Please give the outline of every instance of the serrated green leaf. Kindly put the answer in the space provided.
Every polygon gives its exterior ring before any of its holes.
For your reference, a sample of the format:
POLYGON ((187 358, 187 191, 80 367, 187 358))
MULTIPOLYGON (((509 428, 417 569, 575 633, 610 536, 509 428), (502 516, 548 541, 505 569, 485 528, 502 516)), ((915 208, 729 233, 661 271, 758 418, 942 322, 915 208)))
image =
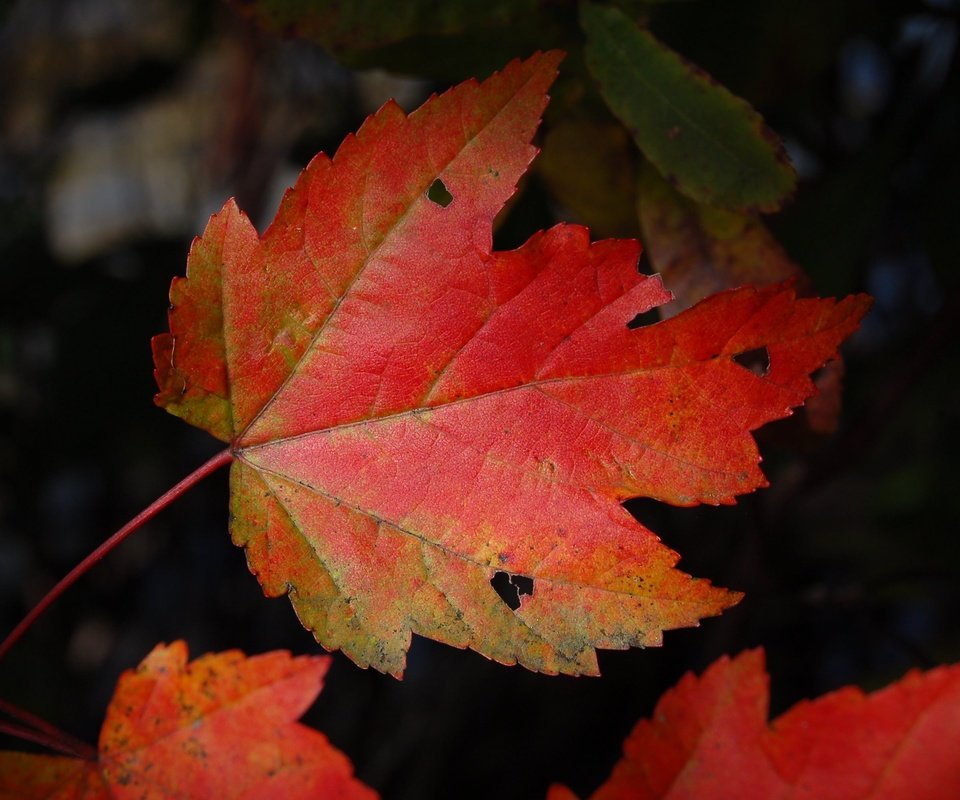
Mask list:
POLYGON ((581 23, 586 34, 585 58, 609 106, 631 131, 639 148, 657 169, 684 194, 700 202, 732 210, 769 212, 777 210, 794 189, 795 175, 781 143, 753 108, 634 23, 618 9, 585 3, 581 7, 581 23))

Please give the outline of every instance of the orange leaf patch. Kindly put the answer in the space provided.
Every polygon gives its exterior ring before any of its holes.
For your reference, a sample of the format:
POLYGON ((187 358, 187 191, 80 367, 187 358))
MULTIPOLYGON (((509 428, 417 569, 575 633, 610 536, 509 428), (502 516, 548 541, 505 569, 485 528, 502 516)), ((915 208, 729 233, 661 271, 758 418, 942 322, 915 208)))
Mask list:
POLYGON ((352 777, 352 765, 321 733, 295 722, 316 698, 329 665, 328 657, 297 657, 278 651, 248 658, 237 650, 203 656, 188 664, 186 644, 177 641, 169 646, 158 645, 136 669, 122 674, 104 720, 97 761, 11 752, 0 753, 0 798, 46 798, 96 800, 103 798, 179 798, 336 798, 340 800, 373 800, 376 794, 352 777))

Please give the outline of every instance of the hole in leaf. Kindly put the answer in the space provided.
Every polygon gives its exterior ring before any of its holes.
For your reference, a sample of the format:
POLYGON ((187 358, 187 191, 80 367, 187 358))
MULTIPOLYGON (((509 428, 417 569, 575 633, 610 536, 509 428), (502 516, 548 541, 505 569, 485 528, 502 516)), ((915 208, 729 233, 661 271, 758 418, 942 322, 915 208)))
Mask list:
POLYGON ((645 312, 639 313, 632 319, 627 322, 627 327, 632 330, 654 324, 660 321, 660 315, 657 308, 652 308, 645 312))
POLYGON ((748 370, 761 377, 766 376, 769 370, 770 364, 770 360, 768 351, 766 347, 762 347, 753 349, 734 355, 733 360, 738 364, 748 370))
POLYGON ((452 202, 453 196, 448 190, 443 182, 438 177, 429 188, 427 194, 428 199, 440 206, 445 208, 452 202))
POLYGON ((491 579, 490 583, 502 601, 512 610, 516 611, 521 605, 521 597, 525 595, 533 595, 534 583, 532 578, 520 575, 513 575, 499 570, 491 579))
POLYGON ((534 581, 531 577, 519 575, 514 575, 512 578, 512 584, 517 587, 518 596, 532 596, 534 591, 534 581))

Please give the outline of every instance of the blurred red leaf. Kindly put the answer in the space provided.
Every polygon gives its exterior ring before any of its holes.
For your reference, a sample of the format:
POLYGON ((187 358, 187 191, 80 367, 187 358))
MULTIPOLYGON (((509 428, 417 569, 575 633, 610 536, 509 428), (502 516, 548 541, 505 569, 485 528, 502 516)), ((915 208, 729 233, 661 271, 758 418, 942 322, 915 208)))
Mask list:
MULTIPOLYGON (((785 800, 789 798, 817 798, 821 800, 953 800, 960 787, 960 665, 907 674, 900 681, 869 695, 852 686, 800 703, 768 724, 768 682, 762 650, 753 650, 732 659, 724 655, 699 678, 689 674, 662 696, 651 719, 640 721, 624 743, 624 755, 605 784, 591 796, 592 800, 785 800)), ((548 800, 576 800, 567 787, 553 786, 548 800)))
POLYGON ((805 289, 809 281, 800 267, 792 261, 758 216, 699 205, 680 194, 649 165, 643 165, 638 184, 638 215, 647 255, 654 270, 662 276, 675 298, 660 309, 662 316, 672 316, 717 292, 743 285, 766 286, 793 278, 805 289))
POLYGON ((678 557, 625 511, 619 503, 638 494, 680 505, 727 503, 765 483, 751 430, 786 415, 814 391, 808 375, 833 354, 867 309, 868 299, 797 300, 789 287, 749 288, 717 296, 664 324, 633 330, 627 323, 671 298, 659 281, 638 274, 639 244, 630 240, 590 243, 586 228, 565 224, 536 235, 515 252, 492 252, 492 223, 536 152, 531 143, 560 55, 548 52, 511 65, 481 84, 468 80, 408 116, 389 103, 343 143, 332 160, 321 154, 306 168, 262 238, 231 201, 191 248, 186 277, 173 280, 169 332, 154 339, 159 405, 231 444, 231 533, 269 596, 288 594, 300 618, 326 648, 340 648, 357 663, 400 675, 413 632, 546 673, 597 674, 596 649, 657 645, 664 630, 690 625, 735 603, 739 596, 673 569, 678 557), (759 349, 768 353, 769 366, 761 376, 738 364, 737 357, 759 349), (514 584, 515 602, 503 601, 492 584, 500 578, 514 584))
POLYGON ((0 752, 0 798, 84 798, 229 798, 329 798, 373 800, 376 794, 352 777, 352 764, 322 734, 295 721, 316 698, 329 665, 329 657, 292 657, 282 650, 248 658, 238 651, 205 655, 188 664, 186 644, 178 641, 169 646, 158 645, 136 669, 122 674, 104 720, 97 761, 12 752, 0 752))
MULTIPOLYGON (((642 236, 651 265, 671 289, 674 299, 659 309, 662 317, 672 316, 717 292, 743 285, 765 286, 793 279, 801 295, 811 294, 809 278, 790 257, 757 215, 727 211, 697 204, 681 195, 650 166, 646 165, 641 171, 638 186, 638 213, 642 236)), ((801 417, 804 427, 811 433, 823 435, 834 433, 839 426, 842 394, 843 361, 839 357, 824 365, 815 378, 818 391, 803 407, 801 417)), ((805 436, 792 436, 794 445, 805 445, 805 436)))

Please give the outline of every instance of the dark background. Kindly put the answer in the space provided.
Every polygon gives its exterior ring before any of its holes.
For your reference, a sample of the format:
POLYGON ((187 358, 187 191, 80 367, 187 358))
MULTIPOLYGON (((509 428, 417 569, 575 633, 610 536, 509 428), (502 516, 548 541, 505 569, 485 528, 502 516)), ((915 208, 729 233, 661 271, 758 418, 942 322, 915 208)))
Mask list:
MULTIPOLYGON (((873 313, 848 345, 845 409, 837 436, 799 451, 764 442, 765 469, 773 485, 730 508, 675 509, 638 502, 635 513, 683 556, 683 570, 747 593, 741 605, 695 629, 667 633, 664 648, 600 653, 602 679, 543 677, 416 638, 403 682, 358 668, 336 653, 325 690, 307 718, 350 756, 360 777, 388 798, 541 797, 553 780, 587 794, 606 776, 629 729, 682 674, 748 647, 765 646, 772 679, 771 712, 849 683, 876 689, 911 668, 960 661, 960 558, 957 554, 960 399, 957 353, 960 105, 956 53, 960 9, 952 2, 701 2, 660 5, 651 24, 664 40, 752 102, 785 140, 802 179, 795 201, 768 222, 823 295, 867 290, 877 298, 873 313)), ((221 3, 178 0, 50 0, 0 5, 0 628, 8 631, 52 583, 131 516, 219 449, 217 443, 155 407, 148 337, 164 329, 170 277, 182 273, 190 240, 228 196, 235 195, 262 231, 285 188, 317 150, 331 151, 391 94, 410 111, 441 83, 346 69, 310 43, 261 35, 221 3)), ((33 628, 0 666, 0 694, 93 743, 119 672, 137 664, 157 642, 184 638, 193 655, 221 649, 319 651, 284 600, 265 600, 228 535, 226 472, 197 487, 98 565, 33 628)), ((511 247, 555 220, 552 202, 535 176, 498 234, 498 245, 511 247)))

